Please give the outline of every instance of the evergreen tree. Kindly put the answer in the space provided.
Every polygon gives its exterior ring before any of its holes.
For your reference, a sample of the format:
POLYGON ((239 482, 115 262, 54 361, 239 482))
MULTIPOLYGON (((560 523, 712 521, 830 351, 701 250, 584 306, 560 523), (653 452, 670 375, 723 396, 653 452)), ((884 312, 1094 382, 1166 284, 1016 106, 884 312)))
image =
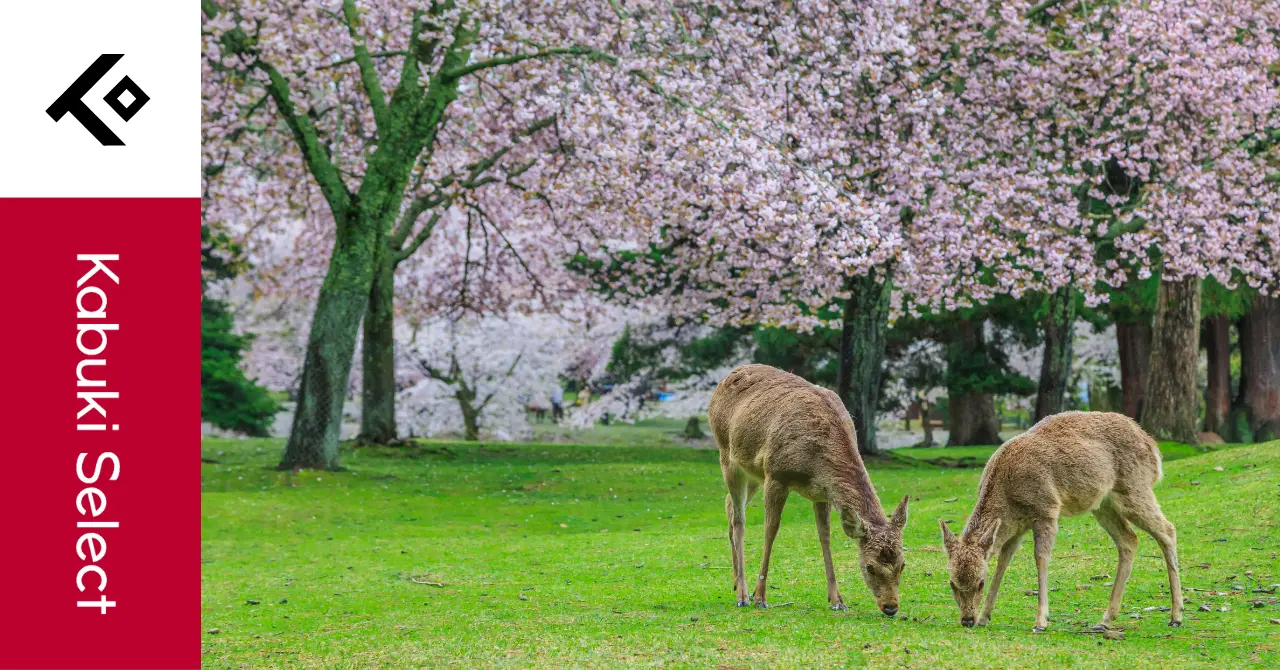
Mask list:
POLYGON ((233 333, 234 319, 224 302, 207 296, 208 281, 234 277, 238 269, 236 263, 222 257, 217 252, 228 252, 235 258, 235 249, 224 236, 212 234, 207 225, 202 227, 202 266, 201 401, 202 419, 218 427, 265 437, 279 406, 266 390, 246 377, 239 364, 244 352, 252 343, 252 336, 233 333))

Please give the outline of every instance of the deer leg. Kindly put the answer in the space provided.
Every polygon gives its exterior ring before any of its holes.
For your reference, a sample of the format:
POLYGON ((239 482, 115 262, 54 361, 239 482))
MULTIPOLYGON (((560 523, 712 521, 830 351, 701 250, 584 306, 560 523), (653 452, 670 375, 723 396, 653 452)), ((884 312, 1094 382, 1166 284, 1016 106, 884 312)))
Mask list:
POLYGON ((990 622, 1002 580, 1014 554, 1020 546, 1025 530, 1021 530, 1005 540, 1001 545, 996 567, 983 608, 976 622, 976 626, 985 626, 990 622))
POLYGON ((829 605, 833 610, 845 610, 846 607, 839 593, 836 578, 830 547, 830 504, 826 502, 814 502, 813 504, 818 534, 823 554, 827 588, 827 594, 829 605))
POLYGON ((1033 535, 1035 546, 1035 557, 1038 575, 1038 610, 1034 631, 1041 632, 1048 628, 1048 567, 1058 526, 1057 518, 1046 520, 1039 520, 1033 523, 1033 535))
POLYGON ((749 499, 747 477, 735 466, 730 465, 724 468, 724 477, 728 492, 725 503, 733 565, 733 575, 738 607, 749 605, 745 579, 744 558, 745 509, 749 499))
POLYGON ((1153 537, 1160 547, 1165 559, 1171 596, 1170 627, 1178 627, 1182 625, 1183 600, 1181 591, 1176 542, 1176 528, 1164 516, 1153 493, 1148 492, 1132 495, 1123 500, 1121 505, 1127 519, 1153 537))
POLYGON ((772 545, 778 530, 784 505, 789 492, 786 486, 772 479, 766 478, 764 485, 765 532, 762 562, 760 572, 756 583, 753 600, 755 605, 761 607, 767 607, 767 600, 766 593, 768 568, 772 545))
POLYGON ((1109 499, 1105 499, 1093 513, 1097 521, 1113 539, 1118 553, 1118 563, 1109 604, 1097 629, 1104 630, 1108 628, 1119 612, 1125 587, 1131 572, 1137 546, 1137 537, 1127 521, 1123 518, 1109 499))

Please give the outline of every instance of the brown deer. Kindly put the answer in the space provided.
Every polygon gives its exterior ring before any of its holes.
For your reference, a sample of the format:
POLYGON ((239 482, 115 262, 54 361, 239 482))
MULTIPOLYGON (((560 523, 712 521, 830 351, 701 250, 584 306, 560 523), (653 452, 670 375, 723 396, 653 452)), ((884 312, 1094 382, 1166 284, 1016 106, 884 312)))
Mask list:
POLYGON ((830 518, 832 505, 840 512, 843 531, 858 542, 860 570, 882 613, 893 617, 898 609, 898 590, 903 567, 902 532, 907 520, 908 498, 904 497, 891 518, 887 518, 858 453, 853 421, 836 395, 792 374, 764 365, 747 365, 736 368, 718 386, 710 399, 709 422, 719 450, 724 481, 728 490, 726 506, 738 607, 753 604, 766 608, 766 583, 771 550, 787 497, 793 490, 812 501, 825 565, 828 604, 835 610, 846 609, 837 586, 830 548, 830 518), (764 489, 765 532, 762 566, 750 601, 746 590, 744 554, 745 507, 760 487, 764 489))
POLYGON ((1113 412, 1067 412, 1045 418, 1023 434, 1008 441, 992 454, 982 474, 976 504, 961 536, 957 538, 942 520, 940 524, 950 572, 950 586, 961 613, 962 626, 986 625, 991 619, 1002 578, 1026 531, 1032 530, 1038 577, 1038 610, 1034 631, 1044 631, 1048 625, 1048 593, 1047 570, 1060 518, 1090 512, 1112 538, 1118 551, 1118 562, 1109 605, 1096 629, 1106 629, 1117 616, 1136 552, 1137 537, 1130 524, 1152 535, 1164 554, 1172 600, 1169 626, 1181 626, 1183 605, 1177 557, 1175 527, 1163 516, 1152 488, 1162 476, 1162 458, 1155 441, 1130 418, 1113 412), (985 605, 975 621, 977 606, 982 597, 988 561, 997 548, 1000 554, 985 605))

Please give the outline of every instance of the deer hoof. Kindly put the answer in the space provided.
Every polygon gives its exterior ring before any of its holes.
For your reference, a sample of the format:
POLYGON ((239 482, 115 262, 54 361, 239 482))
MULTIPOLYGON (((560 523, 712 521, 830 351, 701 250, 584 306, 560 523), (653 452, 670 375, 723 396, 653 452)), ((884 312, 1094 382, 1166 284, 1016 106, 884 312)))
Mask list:
POLYGON ((1090 627, 1090 630, 1097 632, 1104 632, 1110 629, 1109 625, 1105 623, 1100 623, 1090 627))
POLYGON ((830 609, 834 611, 843 611, 847 610, 847 606, 842 602, 838 602, 832 605, 831 605, 830 609))
POLYGON ((745 607, 750 605, 749 601, 745 599, 739 599, 736 604, 737 607, 745 607))
POLYGON ((1048 627, 1042 626, 1036 626, 1033 628, 1033 632, 1039 633, 1041 632, 1045 632, 1047 628, 1048 627))
POLYGON ((1171 620, 1167 626, 1177 628, 1182 626, 1182 621, 1180 620, 1171 620))

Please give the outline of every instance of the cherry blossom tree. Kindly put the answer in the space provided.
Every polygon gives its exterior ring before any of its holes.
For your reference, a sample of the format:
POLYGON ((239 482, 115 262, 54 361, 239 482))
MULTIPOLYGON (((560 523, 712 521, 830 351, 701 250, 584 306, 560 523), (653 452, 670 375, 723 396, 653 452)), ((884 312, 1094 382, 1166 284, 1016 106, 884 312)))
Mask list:
MULTIPOLYGON (((641 132, 665 160, 646 166, 610 141, 594 143, 589 170, 573 172, 559 190, 565 202, 593 202, 592 216, 649 222, 652 244, 624 256, 617 277, 643 277, 684 311, 718 323, 765 322, 808 328, 822 322, 823 307, 839 306, 845 339, 840 390, 855 417, 862 446, 874 449, 875 380, 890 311, 967 307, 999 295, 1043 291, 1059 305, 1045 324, 1060 345, 1045 349, 1046 411, 1059 403, 1067 364, 1075 290, 1091 305, 1105 299, 1103 288, 1160 270, 1166 289, 1208 276, 1276 289, 1276 194, 1273 144, 1276 136, 1276 8, 1273 3, 1187 0, 1141 3, 939 1, 932 2, 798 3, 781 8, 765 2, 716 6, 716 12, 674 11, 692 37, 686 66, 701 84, 679 92, 692 102, 685 112, 630 130, 593 108, 597 138, 641 132), (725 133, 698 143, 688 143, 689 127, 710 117, 725 133), (624 200, 657 188, 666 197, 638 199, 647 207, 624 200)), ((1155 386, 1183 418, 1195 382, 1184 374, 1155 386)), ((1163 376, 1195 353, 1171 341, 1154 355, 1163 376)), ((1192 306, 1196 296, 1183 291, 1160 303, 1192 306)), ((1165 434, 1159 404, 1146 412, 1157 433, 1165 434)), ((1161 331, 1161 336, 1196 328, 1193 319, 1161 331)), ((620 257, 604 240, 604 259, 620 257)))
POLYGON ((399 357, 401 390, 399 407, 401 423, 416 435, 462 434, 466 440, 477 440, 486 434, 498 440, 527 436, 530 431, 525 409, 532 403, 545 403, 552 390, 561 384, 561 375, 581 359, 608 347, 612 324, 604 324, 604 333, 584 322, 550 314, 508 316, 466 316, 455 319, 433 318, 401 327, 399 357))
MULTIPOLYGON (((252 210, 267 210, 267 216, 286 221, 300 211, 325 215, 332 225, 332 248, 319 290, 299 390, 299 405, 281 467, 336 467, 339 422, 359 326, 372 296, 380 308, 366 326, 383 346, 389 328, 389 279, 398 263, 431 235, 441 208, 467 198, 463 191, 520 173, 531 158, 516 146, 549 127, 566 90, 561 75, 566 57, 582 60, 585 69, 619 39, 616 12, 605 3, 511 3, 494 0, 393 3, 349 0, 313 3, 282 0, 204 0, 205 193, 214 204, 206 214, 216 220, 243 218, 252 210)), ((385 369, 373 370, 371 383, 386 381, 385 369)))
MULTIPOLYGON (((804 329, 826 324, 843 331, 838 391, 852 412, 863 450, 875 451, 874 415, 890 311, 963 307, 1001 293, 1056 289, 1072 281, 1088 290, 1096 274, 1075 191, 1081 180, 1063 171, 1060 158, 1035 153, 1036 131, 1007 100, 1025 76, 1016 55, 1005 54, 1005 21, 985 3, 811 3, 769 11, 771 3, 717 3, 715 13, 680 15, 696 38, 687 65, 705 85, 680 93, 693 102, 683 115, 659 119, 639 129, 665 160, 648 167, 610 142, 595 143, 591 158, 578 154, 592 169, 574 171, 557 186, 563 201, 597 203, 590 216, 646 222, 652 233, 650 250, 625 259, 619 273, 649 290, 655 287, 680 310, 718 324, 753 323, 778 324, 804 329), (690 144, 688 129, 710 116, 724 133, 690 144), (620 202, 629 194, 657 190, 663 198, 639 198, 657 209, 620 202)), ((601 120, 597 137, 626 132, 601 120)), ((605 240, 604 257, 618 257, 605 240)))
MULTIPOLYGON (((1075 290, 1091 305, 1105 299, 1104 287, 1159 270, 1175 294, 1161 304, 1194 302, 1174 285, 1209 275, 1274 291, 1277 238, 1276 167, 1275 4, 1206 0, 1127 2, 948 0, 477 3, 304 3, 244 0, 226 10, 206 0, 206 188, 226 219, 280 218, 297 209, 328 212, 333 222, 332 254, 320 290, 301 388, 303 399, 284 464, 332 465, 341 398, 360 321, 380 273, 438 222, 481 215, 469 202, 490 196, 543 221, 603 276, 614 296, 659 300, 675 313, 713 325, 746 323, 842 329, 840 393, 852 412, 862 447, 873 451, 876 398, 891 314, 970 307, 998 296, 1040 291, 1073 305, 1075 290)), ((1172 406, 1185 407, 1182 390, 1159 393, 1172 406)), ((1150 409, 1153 426, 1179 412, 1150 409)), ((1186 389, 1185 374, 1163 385, 1156 388, 1186 389)), ((1187 353, 1171 339, 1159 352, 1187 353)))

